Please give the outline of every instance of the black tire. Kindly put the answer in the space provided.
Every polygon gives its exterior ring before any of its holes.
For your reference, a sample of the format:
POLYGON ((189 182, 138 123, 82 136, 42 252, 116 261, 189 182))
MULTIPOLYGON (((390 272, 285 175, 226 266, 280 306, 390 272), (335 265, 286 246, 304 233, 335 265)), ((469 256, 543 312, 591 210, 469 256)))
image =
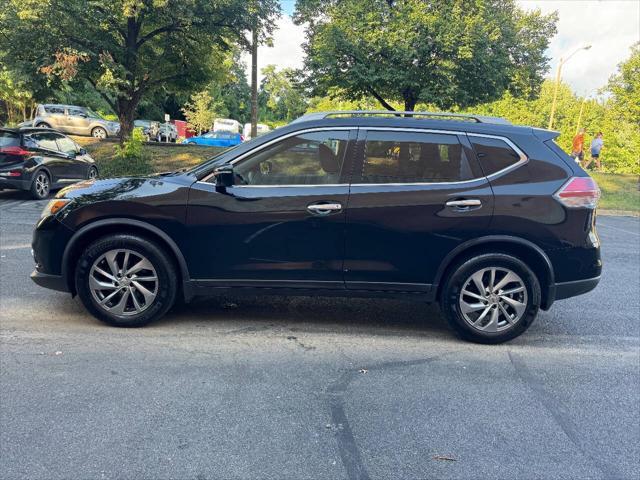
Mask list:
POLYGON ((39 170, 34 174, 31 185, 30 190, 31 195, 33 199, 37 200, 41 200, 46 199, 49 195, 51 191, 51 180, 47 172, 43 170, 39 170))
MULTIPOLYGON (((173 305, 175 301, 177 288, 177 277, 174 265, 165 250, 152 241, 140 236, 128 234, 117 234, 104 237, 94 242, 85 249, 78 261, 75 274, 75 283, 77 293, 85 307, 93 316, 110 325, 120 327, 141 327, 162 317, 173 305), (152 265, 158 278, 157 293, 153 301, 139 313, 123 315, 116 315, 100 305, 94 296, 89 285, 89 277, 94 263, 107 252, 118 249, 129 250, 138 255, 144 256, 152 265)), ((134 309, 131 301, 129 301, 130 307, 134 309)))
MULTIPOLYGON (((530 327, 537 315, 541 301, 541 289, 538 279, 531 269, 521 260, 513 256, 502 253, 487 253, 462 260, 452 268, 443 286, 440 301, 441 309, 451 328, 463 339, 477 343, 490 344, 496 344, 508 341, 520 335, 530 327), (502 330, 493 332, 487 332, 473 326, 466 320, 461 308, 461 292, 473 274, 482 270, 496 268, 501 272, 505 269, 515 273, 519 278, 524 286, 523 293, 511 296, 523 295, 517 299, 526 305, 518 320, 512 323, 507 322, 505 316, 501 313, 503 325, 502 330)), ((492 303, 499 301, 499 297, 493 295, 491 299, 477 301, 478 306, 483 305, 477 311, 478 317, 486 308, 488 312, 493 313, 493 309, 500 310, 500 306, 492 303)), ((491 320, 486 319, 480 321, 479 326, 491 320)), ((476 314, 467 312, 468 317, 476 314)), ((516 316, 514 310, 509 312, 516 316)), ((464 299, 472 298, 464 295, 464 299)), ((491 275, 489 270, 485 275, 491 275)))
POLYGON ((98 175, 98 170, 95 166, 91 166, 93 167, 90 167, 87 174, 87 178, 90 179, 97 179, 98 175))

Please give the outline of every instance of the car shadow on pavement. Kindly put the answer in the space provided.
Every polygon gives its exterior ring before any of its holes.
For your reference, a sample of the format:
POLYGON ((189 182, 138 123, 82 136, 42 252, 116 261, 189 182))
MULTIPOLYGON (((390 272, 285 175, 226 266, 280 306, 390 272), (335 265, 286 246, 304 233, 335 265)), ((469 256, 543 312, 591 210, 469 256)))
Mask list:
POLYGON ((395 332, 407 335, 428 335, 438 332, 450 332, 437 306, 419 302, 379 299, 362 299, 326 297, 246 296, 225 295, 204 299, 197 299, 189 304, 177 306, 164 318, 153 324, 166 326, 179 321, 183 325, 188 322, 205 323, 222 321, 227 322, 237 322, 239 330, 248 322, 253 326, 285 325, 291 329, 302 331, 333 331, 356 330, 382 334, 395 332))

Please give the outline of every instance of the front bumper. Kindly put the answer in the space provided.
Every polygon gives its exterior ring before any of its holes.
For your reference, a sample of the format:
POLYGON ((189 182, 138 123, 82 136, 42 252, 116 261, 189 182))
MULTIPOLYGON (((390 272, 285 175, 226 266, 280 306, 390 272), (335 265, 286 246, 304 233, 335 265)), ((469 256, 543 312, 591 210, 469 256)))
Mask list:
POLYGON ((63 292, 69 292, 67 285, 62 275, 58 275, 46 274, 35 270, 30 274, 31 279, 38 285, 50 289, 63 292))

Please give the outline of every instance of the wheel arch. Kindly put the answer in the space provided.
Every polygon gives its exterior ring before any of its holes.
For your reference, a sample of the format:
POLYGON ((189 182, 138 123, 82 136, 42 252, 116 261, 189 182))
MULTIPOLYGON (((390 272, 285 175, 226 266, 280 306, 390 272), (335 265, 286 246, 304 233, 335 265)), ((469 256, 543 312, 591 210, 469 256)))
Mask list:
POLYGON ((71 293, 76 294, 74 279, 77 261, 83 248, 93 241, 109 234, 137 234, 154 241, 166 249, 177 269, 179 281, 183 285, 183 294, 188 295, 188 290, 184 288, 188 283, 190 278, 185 258, 174 240, 162 230, 146 222, 128 218, 111 218, 94 221, 84 226, 77 231, 66 245, 62 258, 62 276, 71 293))
POLYGON ((445 258, 438 269, 434 283, 435 289, 435 298, 440 299, 444 281, 458 262, 464 258, 484 253, 494 252, 510 254, 525 262, 535 273, 540 283, 542 296, 541 309, 548 310, 555 298, 555 275, 552 263, 547 255, 539 246, 528 240, 518 237, 502 235, 496 235, 477 238, 463 243, 449 253, 445 258))

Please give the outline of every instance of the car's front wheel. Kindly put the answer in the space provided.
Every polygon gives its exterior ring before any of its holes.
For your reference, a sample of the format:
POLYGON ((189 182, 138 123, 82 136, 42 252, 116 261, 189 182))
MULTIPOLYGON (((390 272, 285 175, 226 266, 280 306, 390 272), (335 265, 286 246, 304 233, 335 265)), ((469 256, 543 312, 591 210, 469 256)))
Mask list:
POLYGON ((140 327, 160 318, 173 306, 176 297, 177 277, 173 264, 165 251, 155 243, 142 237, 126 234, 118 234, 101 238, 85 249, 78 261, 75 278, 77 292, 84 305, 95 317, 108 324, 121 327, 140 327))
POLYGON ((537 315, 541 301, 541 293, 539 281, 534 273, 526 264, 516 257, 502 253, 488 253, 473 257, 458 263, 451 271, 443 287, 441 299, 441 308, 450 325, 460 337, 474 342, 494 344, 505 342, 522 334, 532 323, 537 315))

